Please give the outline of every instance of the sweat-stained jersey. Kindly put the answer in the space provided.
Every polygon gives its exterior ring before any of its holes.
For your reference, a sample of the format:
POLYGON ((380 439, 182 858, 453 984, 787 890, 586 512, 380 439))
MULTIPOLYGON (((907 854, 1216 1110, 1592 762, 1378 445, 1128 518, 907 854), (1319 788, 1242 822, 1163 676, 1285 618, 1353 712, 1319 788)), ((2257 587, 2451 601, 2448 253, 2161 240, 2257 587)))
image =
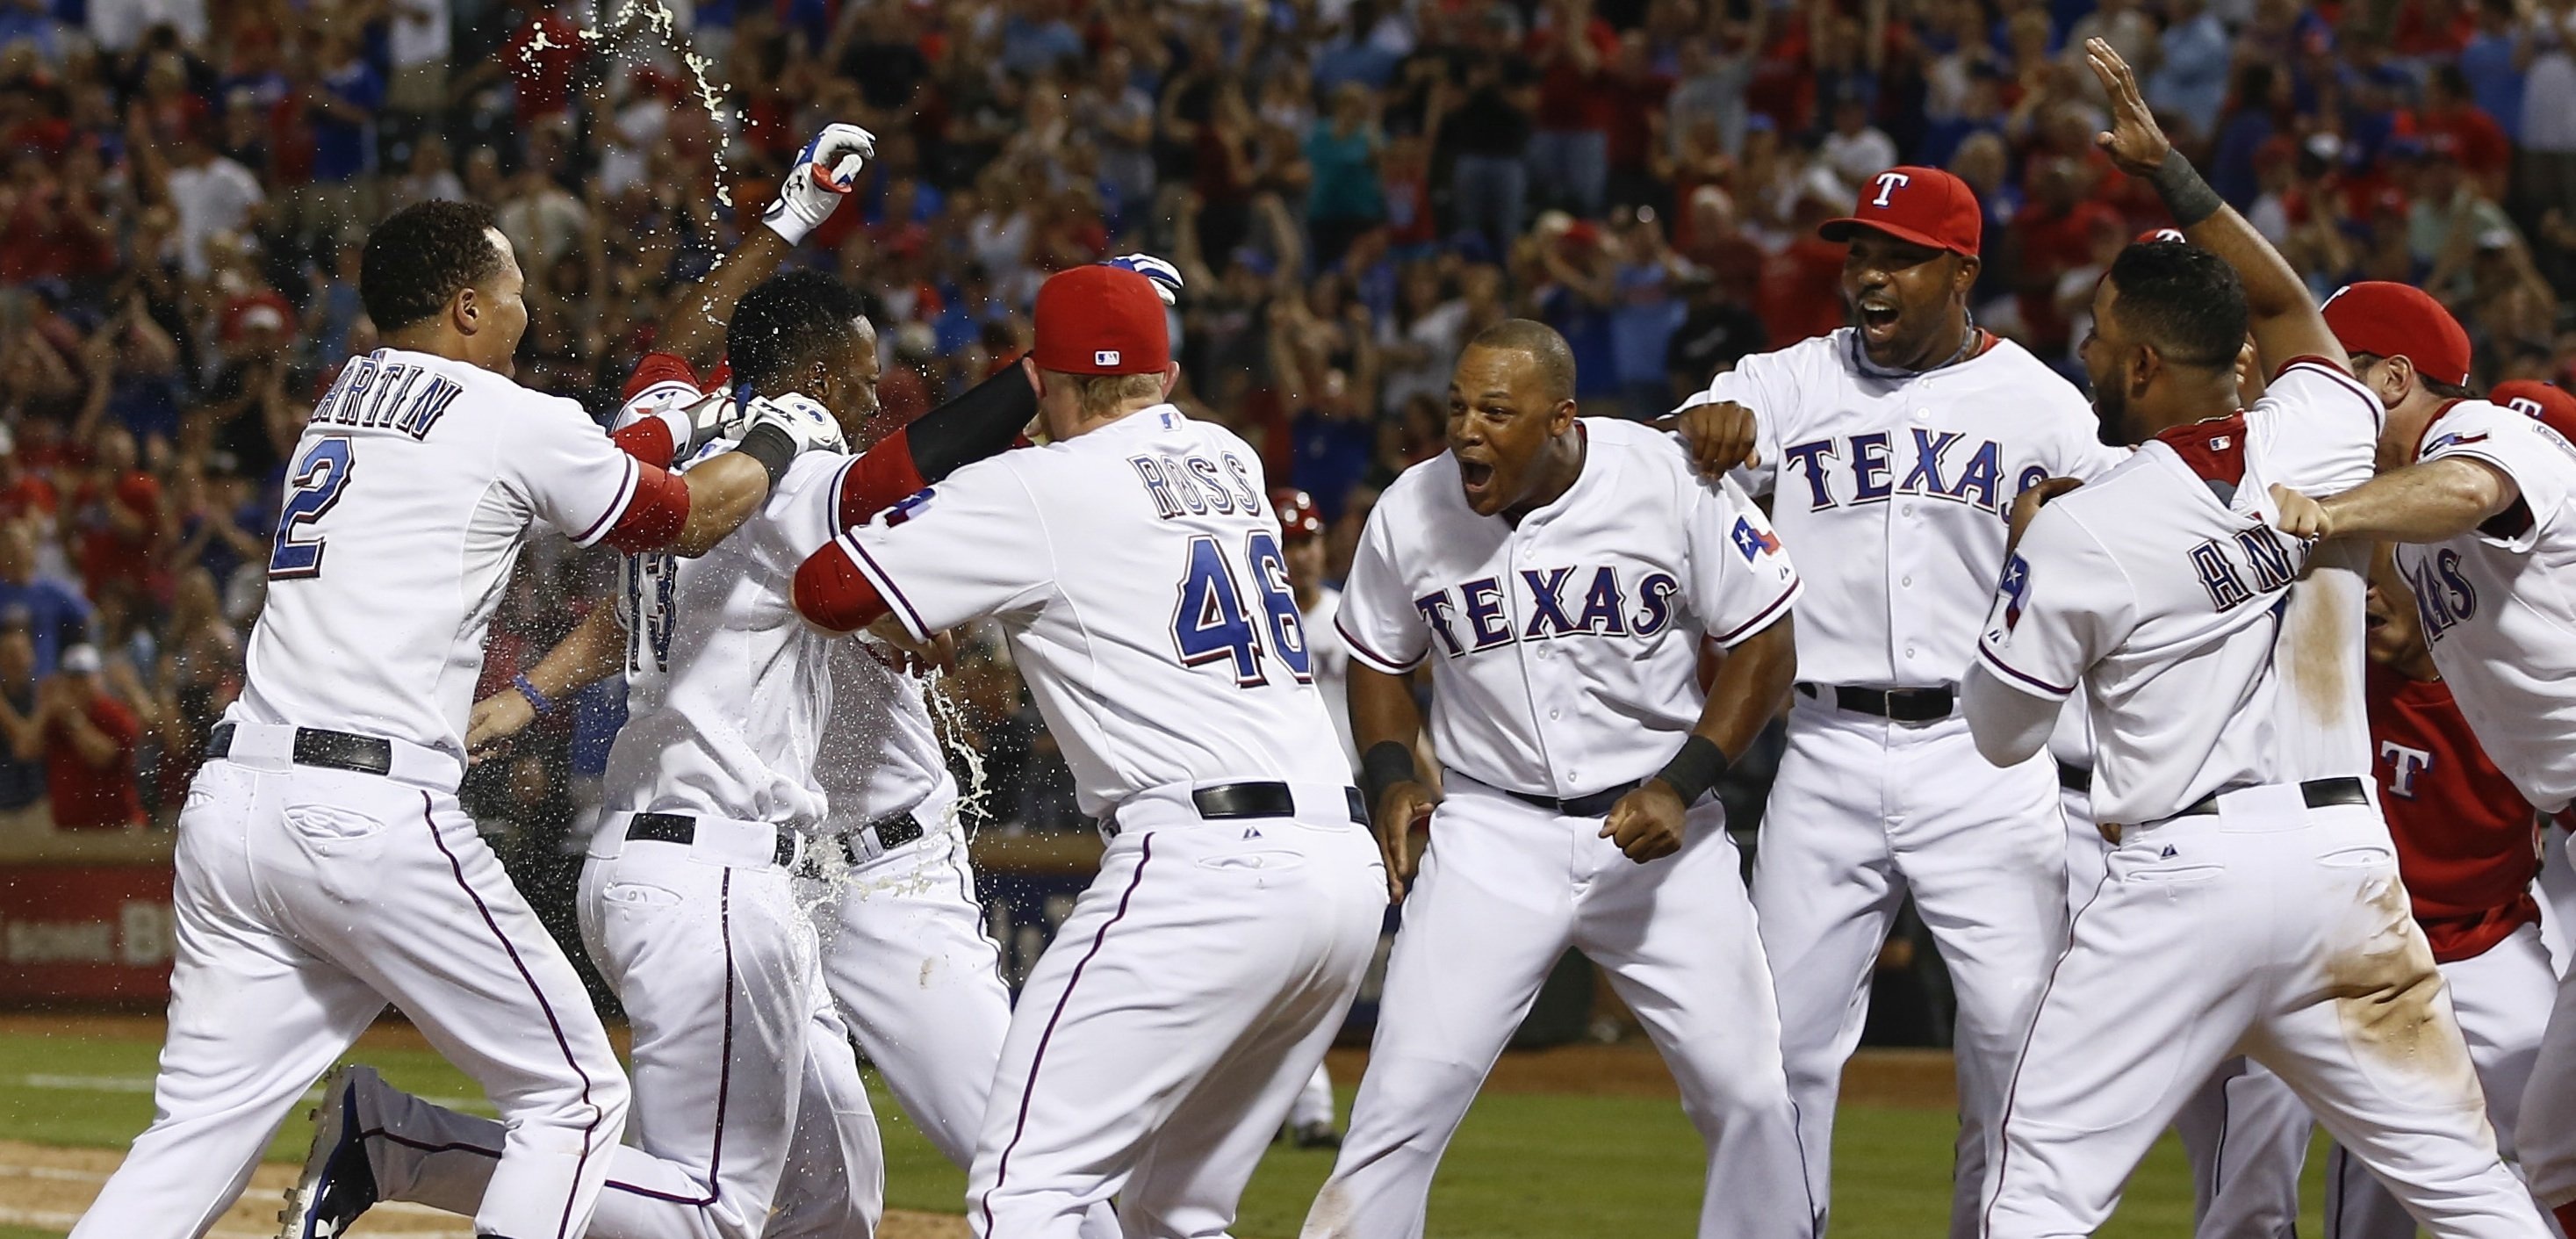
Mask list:
POLYGON ((1703 637, 1730 647, 1786 616, 1801 594, 1799 573, 1769 523, 1732 480, 1703 481, 1673 438, 1627 421, 1580 419, 1587 450, 1580 475, 1563 495, 1518 522, 1478 515, 1466 505, 1454 456, 1445 454, 1411 468, 1390 486, 1369 515, 1345 589, 1337 624, 1353 659, 1385 674, 1402 674, 1430 659, 1436 683, 1428 731, 1444 764, 1490 787, 1571 799, 1649 776, 1666 764, 1697 722, 1705 699, 1696 674, 1703 637))

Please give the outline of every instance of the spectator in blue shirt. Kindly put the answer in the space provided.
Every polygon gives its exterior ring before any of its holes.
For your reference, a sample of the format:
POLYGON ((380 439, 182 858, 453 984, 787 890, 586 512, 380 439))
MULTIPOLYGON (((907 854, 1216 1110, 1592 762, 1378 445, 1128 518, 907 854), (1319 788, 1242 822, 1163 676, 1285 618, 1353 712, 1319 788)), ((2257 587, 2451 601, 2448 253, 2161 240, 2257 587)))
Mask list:
POLYGON ((0 520, 0 614, 22 615, 32 643, 34 663, 38 675, 52 675, 62 649, 84 642, 91 607, 76 589, 63 581, 37 575, 36 534, 28 519, 0 520))
POLYGON ((2478 108, 2494 118, 2511 140, 2520 140, 2525 74, 2529 60, 2528 36, 2518 23, 2514 0, 2480 0, 2476 16, 2477 28, 2459 55, 2457 63, 2478 108))
POLYGON ((2224 26, 2202 0, 2171 0, 2168 25, 2159 38, 2160 62, 2145 84, 2146 97, 2156 109, 2189 119, 2194 135, 2213 136, 2224 101, 2232 55, 2230 38, 2224 26))
POLYGON ((45 798, 47 791, 46 769, 41 756, 43 727, 37 718, 37 682, 32 641, 26 617, 21 611, 0 612, 0 813, 21 810, 45 798))

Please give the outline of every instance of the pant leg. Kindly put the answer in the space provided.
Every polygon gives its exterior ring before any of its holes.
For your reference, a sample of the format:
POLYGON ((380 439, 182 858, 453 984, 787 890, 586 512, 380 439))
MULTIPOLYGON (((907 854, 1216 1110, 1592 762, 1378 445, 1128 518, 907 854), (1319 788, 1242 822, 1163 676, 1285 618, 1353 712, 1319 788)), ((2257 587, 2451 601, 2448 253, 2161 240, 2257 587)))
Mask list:
POLYGON ((1821 1203, 1806 1193, 1804 1162, 1778 1049, 1779 1030, 1772 984, 1734 847, 1725 834, 1723 808, 1711 799, 1689 816, 1690 837, 1680 853, 1640 867, 1605 840, 1590 841, 1595 876, 1577 902, 1576 945, 1608 973, 1612 985, 1644 1025, 1677 1080, 1684 1108, 1709 1148, 1698 1234, 1703 1239, 1807 1239, 1817 1232, 1821 1203))
POLYGON ((2576 968, 2570 968, 2561 981, 2530 1082, 2525 1092, 2516 1143, 2532 1192, 2545 1206, 2555 1209, 2576 1203, 2576 968))
POLYGON ((279 932, 254 895, 249 844, 255 818, 277 812, 251 772, 227 762, 213 762, 198 774, 178 827, 175 896, 177 935, 165 1044, 155 1085, 156 1116, 71 1233, 84 1239, 194 1238, 215 1222, 241 1194, 276 1128, 307 1088, 382 1010, 385 1000, 348 973, 314 956, 279 932))
POLYGON ((763 1239, 838 1239, 875 1234, 884 1212, 884 1157, 879 1130, 851 1042, 851 1031, 824 990, 819 965, 809 981, 815 1000, 808 1026, 808 1044, 787 1165, 763 1239))
MULTIPOLYGON (((1309 823, 1285 819, 1208 823, 1157 803, 1129 804, 1120 813, 1121 832, 1103 855, 1101 871, 1026 982, 1004 1045, 969 1181, 968 1222, 979 1239, 1059 1239, 1079 1233, 1085 1214, 1123 1188, 1159 1129, 1286 996, 1310 991, 1324 974, 1344 967, 1346 944, 1373 936, 1384 906, 1384 871, 1368 832, 1347 822, 1309 823)), ((1348 979, 1355 986, 1364 950, 1348 979)))
POLYGON ((1435 814, 1420 871, 1402 906, 1402 921, 1390 956, 1371 1053, 1339 1156, 1303 1226, 1306 1239, 1400 1239, 1421 1234, 1434 1170, 1487 1073, 1531 1007, 1546 976, 1573 940, 1568 820, 1455 777, 1447 799, 1435 814))
POLYGON ((2166 859, 2152 842, 2132 841, 2113 852, 2103 888, 2073 922, 2069 948, 2044 980, 2025 1045, 2007 1081, 1995 1170, 1988 1184, 1982 1234, 1995 1239, 2067 1239, 2090 1235, 2110 1215, 2130 1174, 2193 1092, 2229 1054, 2254 1017, 2260 961, 2243 933, 2250 892, 2260 893, 2263 874, 2232 874, 2219 854, 2166 859))
POLYGON ((1828 1210, 1835 1107, 1843 1068, 1857 1044, 1866 1017, 1870 976, 1904 893, 1887 850, 1883 790, 1885 751, 1870 729, 1855 726, 1800 696, 1790 720, 1787 746, 1768 800, 1750 887, 1762 944, 1774 977, 1784 1066, 1804 1152, 1809 1197, 1828 1210))
POLYGON ((2554 823, 2544 827, 2542 859, 2533 890, 2542 907, 2541 931, 2556 973, 2564 975, 2576 959, 2576 861, 2571 861, 2568 850, 2569 834, 2554 823))
POLYGON ((2008 1075, 2043 979, 2066 945, 2066 836, 2052 759, 2043 755, 2005 770, 1984 762, 1963 722, 1956 718, 1918 728, 1892 728, 1893 823, 1889 833, 1896 861, 1952 981, 1957 1006, 1953 1050, 1961 1098, 1951 1235, 1956 1239, 1973 1237, 2008 1075))
POLYGON ((2294 1239, 2300 1211, 2299 1188, 2314 1122, 2303 1103, 2269 1070, 2240 1056, 2227 1059, 2188 1100, 2174 1121, 2192 1170, 2195 1192, 2195 1234, 2198 1239, 2294 1239))
POLYGON ((1320 1060, 1298 1091, 1292 1104, 1287 1121, 1293 1127, 1331 1127, 1335 1121, 1335 1106, 1330 1073, 1320 1060))
MULTIPOLYGON (((2547 1015, 2545 1000, 2555 979, 2537 925, 2526 925, 2478 956, 2438 966, 2453 999, 2453 1009, 2481 1087, 2500 1154, 2510 1167, 2515 1161, 2514 1134, 2547 1015)), ((2415 1223, 2393 1196, 2338 1146, 2330 1164, 2327 1228, 2329 1239, 2412 1239, 2415 1223)))

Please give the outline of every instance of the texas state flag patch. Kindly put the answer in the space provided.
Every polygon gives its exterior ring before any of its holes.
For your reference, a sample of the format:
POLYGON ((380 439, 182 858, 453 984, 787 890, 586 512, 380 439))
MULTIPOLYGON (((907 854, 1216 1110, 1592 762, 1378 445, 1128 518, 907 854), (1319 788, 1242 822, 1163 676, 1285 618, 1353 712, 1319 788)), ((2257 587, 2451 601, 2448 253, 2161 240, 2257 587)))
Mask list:
POLYGON ((884 523, 889 528, 898 527, 924 512, 935 494, 935 489, 927 487, 891 505, 884 513, 884 523))
POLYGON ((2008 558, 1997 590, 2004 600, 2003 620, 2007 633, 2014 628, 2022 614, 2030 589, 2030 571, 2026 561, 2021 555, 2015 554, 2008 558))
POLYGON ((1756 562, 1760 556, 1776 553, 1780 550, 1780 544, 1774 533, 1768 529, 1756 525, 1748 518, 1740 517, 1731 534, 1731 539, 1748 562, 1756 562))

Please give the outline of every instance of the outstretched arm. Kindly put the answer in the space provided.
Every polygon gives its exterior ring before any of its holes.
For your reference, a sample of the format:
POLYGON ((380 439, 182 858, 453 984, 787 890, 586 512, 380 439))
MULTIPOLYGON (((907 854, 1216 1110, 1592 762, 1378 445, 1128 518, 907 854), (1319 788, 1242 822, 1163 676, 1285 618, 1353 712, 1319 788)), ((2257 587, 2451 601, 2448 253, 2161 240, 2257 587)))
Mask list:
POLYGON ((578 690, 621 669, 627 633, 612 604, 604 601, 538 663, 524 671, 511 686, 476 703, 471 711, 466 739, 468 749, 478 761, 489 747, 518 733, 578 690))
POLYGON ((2096 142, 2122 171, 2152 184, 2189 242, 2217 253, 2238 273, 2247 298, 2251 333, 2267 373, 2301 357, 2320 357, 2340 368, 2349 368, 2349 359, 2294 269, 2237 211, 2227 205, 2183 156, 2176 152, 2144 101, 2133 70, 2106 41, 2096 38, 2086 44, 2086 60, 2111 101, 2112 128, 2096 135, 2096 142))
POLYGON ((2518 484, 2499 467, 2471 457, 2448 457, 2415 463, 2379 476, 2351 490, 2317 501, 2277 485, 2271 491, 2280 511, 2277 527, 2296 537, 2360 539, 2425 544, 2467 534, 2510 510, 2522 497, 2518 484))

